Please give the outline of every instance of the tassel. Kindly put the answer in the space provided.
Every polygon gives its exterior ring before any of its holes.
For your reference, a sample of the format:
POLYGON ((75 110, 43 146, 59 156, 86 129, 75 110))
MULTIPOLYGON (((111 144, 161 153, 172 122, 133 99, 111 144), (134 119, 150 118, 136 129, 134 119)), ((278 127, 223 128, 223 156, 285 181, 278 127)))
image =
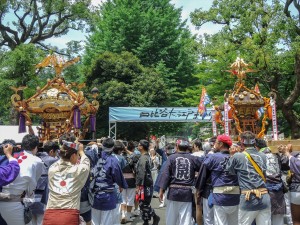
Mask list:
POLYGON ((21 112, 19 115, 19 129, 18 133, 26 133, 26 121, 25 117, 21 112))
POLYGON ((75 129, 80 129, 81 127, 81 117, 80 110, 78 106, 76 106, 74 110, 73 120, 73 124, 75 129))
POLYGON ((90 115, 90 132, 95 132, 96 130, 96 119, 95 115, 90 115))

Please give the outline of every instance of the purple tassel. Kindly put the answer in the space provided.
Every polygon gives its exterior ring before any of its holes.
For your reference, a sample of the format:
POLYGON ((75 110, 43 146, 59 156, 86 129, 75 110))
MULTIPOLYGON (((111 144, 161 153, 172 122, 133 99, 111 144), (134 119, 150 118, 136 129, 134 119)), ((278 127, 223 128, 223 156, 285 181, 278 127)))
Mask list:
POLYGON ((81 127, 81 117, 80 110, 78 106, 76 106, 76 108, 74 110, 73 120, 73 124, 75 129, 80 129, 81 127))
POLYGON ((19 129, 18 133, 26 133, 26 123, 25 125, 26 121, 25 117, 21 112, 19 115, 19 129))
POLYGON ((95 132, 96 130, 96 119, 95 115, 90 115, 90 132, 95 132))

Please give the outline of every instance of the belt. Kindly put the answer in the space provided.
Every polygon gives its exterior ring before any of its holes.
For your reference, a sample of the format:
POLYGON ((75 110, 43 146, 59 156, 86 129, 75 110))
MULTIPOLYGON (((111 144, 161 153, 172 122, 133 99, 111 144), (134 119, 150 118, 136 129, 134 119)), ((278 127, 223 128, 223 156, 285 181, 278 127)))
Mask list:
POLYGON ((213 193, 222 194, 240 194, 240 190, 239 186, 222 186, 218 187, 214 187, 213 189, 213 193))
POLYGON ((269 191, 265 188, 257 188, 259 189, 244 190, 240 192, 243 194, 245 194, 245 199, 247 202, 250 198, 250 195, 253 194, 255 194, 257 198, 262 198, 260 197, 264 194, 267 194, 268 192, 269 191))
POLYGON ((175 184, 171 184, 170 187, 175 188, 179 188, 188 189, 192 189, 192 186, 180 185, 175 184))
POLYGON ((132 173, 123 173, 124 178, 126 179, 127 177, 127 179, 130 178, 135 178, 134 174, 132 173))
POLYGON ((3 202, 21 202, 22 200, 21 196, 19 195, 12 195, 8 193, 5 193, 1 192, 0 195, 0 201, 3 202))
POLYGON ((193 186, 180 185, 176 184, 171 184, 170 187, 171 188, 186 189, 191 189, 193 194, 197 193, 196 192, 196 188, 193 186))

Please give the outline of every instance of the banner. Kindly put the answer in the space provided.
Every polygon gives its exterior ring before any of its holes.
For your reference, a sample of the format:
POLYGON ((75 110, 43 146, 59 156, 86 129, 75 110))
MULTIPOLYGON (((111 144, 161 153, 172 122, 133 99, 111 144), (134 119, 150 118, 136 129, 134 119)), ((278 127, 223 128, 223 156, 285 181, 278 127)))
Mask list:
POLYGON ((217 126, 215 118, 215 110, 212 110, 212 126, 213 136, 217 136, 217 126))
POLYGON ((228 116, 229 106, 227 101, 225 101, 224 104, 224 120, 225 126, 224 124, 225 128, 225 134, 229 136, 229 121, 228 116))
POLYGON ((277 121, 276 108, 276 104, 275 100, 271 98, 270 103, 270 104, 272 108, 272 120, 273 136, 273 140, 277 141, 278 139, 277 121))
POLYGON ((109 122, 212 122, 212 108, 206 108, 206 116, 201 116, 198 111, 198 108, 194 107, 188 107, 190 108, 182 107, 160 107, 156 108, 140 107, 109 107, 109 122))

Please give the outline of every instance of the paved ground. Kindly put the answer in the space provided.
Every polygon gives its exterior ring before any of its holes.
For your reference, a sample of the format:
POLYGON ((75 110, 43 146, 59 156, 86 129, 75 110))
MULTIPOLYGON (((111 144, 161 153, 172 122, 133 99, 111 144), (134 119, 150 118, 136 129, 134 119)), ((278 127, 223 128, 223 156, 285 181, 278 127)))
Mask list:
MULTIPOLYGON (((158 207, 160 203, 158 199, 159 198, 152 198, 151 205, 155 210, 156 214, 160 216, 161 219, 159 224, 161 225, 165 225, 166 224, 165 219, 165 207, 163 208, 158 208, 158 207)), ((141 225, 143 224, 143 220, 139 217, 135 217, 137 218, 132 222, 131 223, 129 222, 125 224, 130 225, 128 224, 132 225, 141 225)), ((152 224, 152 220, 151 222, 148 224, 152 224)))

